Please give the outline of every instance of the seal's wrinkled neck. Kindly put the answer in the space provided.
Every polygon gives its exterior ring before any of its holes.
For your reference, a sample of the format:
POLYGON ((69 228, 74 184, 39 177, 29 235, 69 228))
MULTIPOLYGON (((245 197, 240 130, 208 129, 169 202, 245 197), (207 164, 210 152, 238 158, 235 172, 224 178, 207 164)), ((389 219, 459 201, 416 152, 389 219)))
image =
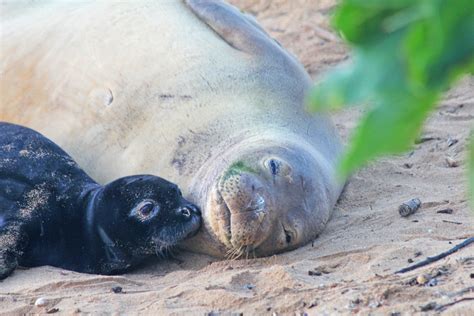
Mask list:
POLYGON ((94 232, 93 228, 94 226, 94 218, 95 220, 94 214, 97 203, 98 198, 103 191, 103 187, 97 184, 87 184, 84 188, 80 195, 79 199, 83 202, 81 204, 84 208, 84 222, 85 228, 89 236, 93 236, 94 232))

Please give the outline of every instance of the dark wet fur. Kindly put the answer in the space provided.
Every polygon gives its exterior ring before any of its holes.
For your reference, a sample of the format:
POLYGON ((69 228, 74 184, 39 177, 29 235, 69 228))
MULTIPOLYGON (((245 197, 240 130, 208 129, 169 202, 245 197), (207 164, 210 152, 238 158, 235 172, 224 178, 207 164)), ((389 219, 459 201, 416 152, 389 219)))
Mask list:
POLYGON ((0 279, 7 277, 18 265, 27 266, 50 265, 80 272, 104 274, 121 273, 135 266, 151 255, 164 253, 179 241, 195 233, 201 222, 199 210, 182 197, 177 186, 161 178, 149 175, 132 176, 119 179, 105 186, 100 186, 81 170, 71 157, 51 141, 31 129, 7 123, 0 122, 0 279), (133 208, 144 199, 152 200, 161 206, 158 213, 144 222, 130 215, 133 208), (178 211, 184 207, 188 207, 194 211, 186 218, 178 211))

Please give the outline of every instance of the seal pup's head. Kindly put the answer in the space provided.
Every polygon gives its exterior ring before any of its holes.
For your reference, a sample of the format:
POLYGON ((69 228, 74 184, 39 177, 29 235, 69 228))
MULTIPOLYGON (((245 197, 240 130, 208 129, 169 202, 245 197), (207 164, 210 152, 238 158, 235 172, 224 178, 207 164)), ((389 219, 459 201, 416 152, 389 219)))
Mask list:
POLYGON ((96 192, 92 192, 87 218, 89 229, 95 230, 113 256, 121 257, 124 252, 134 258, 156 253, 160 253, 164 250, 193 235, 197 232, 201 224, 201 213, 197 206, 184 199, 178 186, 159 177, 148 175, 137 175, 118 179, 108 184, 96 192))
MULTIPOLYGON (((336 193, 331 193, 333 166, 310 144, 296 135, 257 135, 234 145, 203 167, 203 174, 198 175, 201 182, 208 184, 191 199, 202 206, 204 223, 210 235, 203 238, 211 238, 223 246, 219 249, 214 251, 215 255, 233 258, 264 256, 296 248, 314 239, 321 232, 329 218, 332 205, 336 193)), ((196 243, 193 239, 186 244, 196 243)))

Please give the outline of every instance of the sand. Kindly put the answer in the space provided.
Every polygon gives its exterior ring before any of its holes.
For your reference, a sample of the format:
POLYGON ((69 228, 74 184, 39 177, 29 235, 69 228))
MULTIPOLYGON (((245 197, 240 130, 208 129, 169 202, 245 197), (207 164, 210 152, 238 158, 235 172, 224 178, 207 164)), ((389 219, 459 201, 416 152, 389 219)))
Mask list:
MULTIPOLYGON (((355 314, 391 315, 434 314, 434 310, 422 312, 422 308, 437 307, 467 298, 474 298, 474 245, 469 246, 435 263, 402 275, 393 274, 399 269, 446 250, 474 234, 474 213, 469 210, 466 194, 467 139, 474 120, 474 79, 466 78, 447 93, 439 106, 432 114, 424 129, 424 141, 415 145, 409 153, 382 159, 357 172, 350 180, 324 233, 311 244, 291 252, 266 258, 232 261, 220 261, 207 256, 182 252, 177 255, 184 262, 152 260, 135 272, 121 276, 101 276, 82 274, 49 267, 16 270, 13 276, 0 283, 0 314, 14 314, 55 312, 59 314, 85 313, 166 314, 203 314, 221 311, 223 315, 258 314, 296 315, 306 313, 310 315, 355 314), (420 210, 408 218, 401 218, 396 208, 403 202, 417 197, 423 202, 420 210), (425 273, 435 277, 425 285, 417 284, 415 279, 425 273), (459 167, 449 167, 445 161, 448 156, 460 163, 459 167), (35 307, 34 302, 41 297, 46 299, 46 307, 35 307), (122 287, 122 293, 113 293, 113 287, 122 287), (452 214, 438 213, 451 208, 452 214)), ((336 2, 329 0, 259 0, 232 0, 235 5, 254 14, 269 32, 300 59, 315 80, 327 69, 348 58, 347 49, 329 28, 328 15, 336 2)), ((347 140, 361 113, 362 109, 352 109, 334 114, 334 120, 343 138, 347 140)), ((445 315, 474 315, 474 301, 464 300, 442 310, 445 315)))

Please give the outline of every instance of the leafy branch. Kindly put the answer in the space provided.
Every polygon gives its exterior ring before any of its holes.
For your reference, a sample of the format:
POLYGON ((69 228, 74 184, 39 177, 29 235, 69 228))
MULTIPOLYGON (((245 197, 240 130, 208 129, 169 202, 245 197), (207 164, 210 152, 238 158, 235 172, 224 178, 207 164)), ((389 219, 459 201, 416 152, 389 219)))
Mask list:
MULTIPOLYGON (((420 132, 422 125, 444 91, 462 75, 474 73, 474 0, 342 0, 333 17, 333 25, 353 50, 352 62, 343 65, 328 74, 324 80, 314 88, 310 96, 310 109, 316 111, 332 109, 364 103, 371 104, 355 132, 341 164, 341 174, 347 175, 367 162, 382 155, 398 153, 408 150, 420 132)), ((474 141, 471 137, 471 165, 470 172, 471 188, 474 188, 474 141)))

